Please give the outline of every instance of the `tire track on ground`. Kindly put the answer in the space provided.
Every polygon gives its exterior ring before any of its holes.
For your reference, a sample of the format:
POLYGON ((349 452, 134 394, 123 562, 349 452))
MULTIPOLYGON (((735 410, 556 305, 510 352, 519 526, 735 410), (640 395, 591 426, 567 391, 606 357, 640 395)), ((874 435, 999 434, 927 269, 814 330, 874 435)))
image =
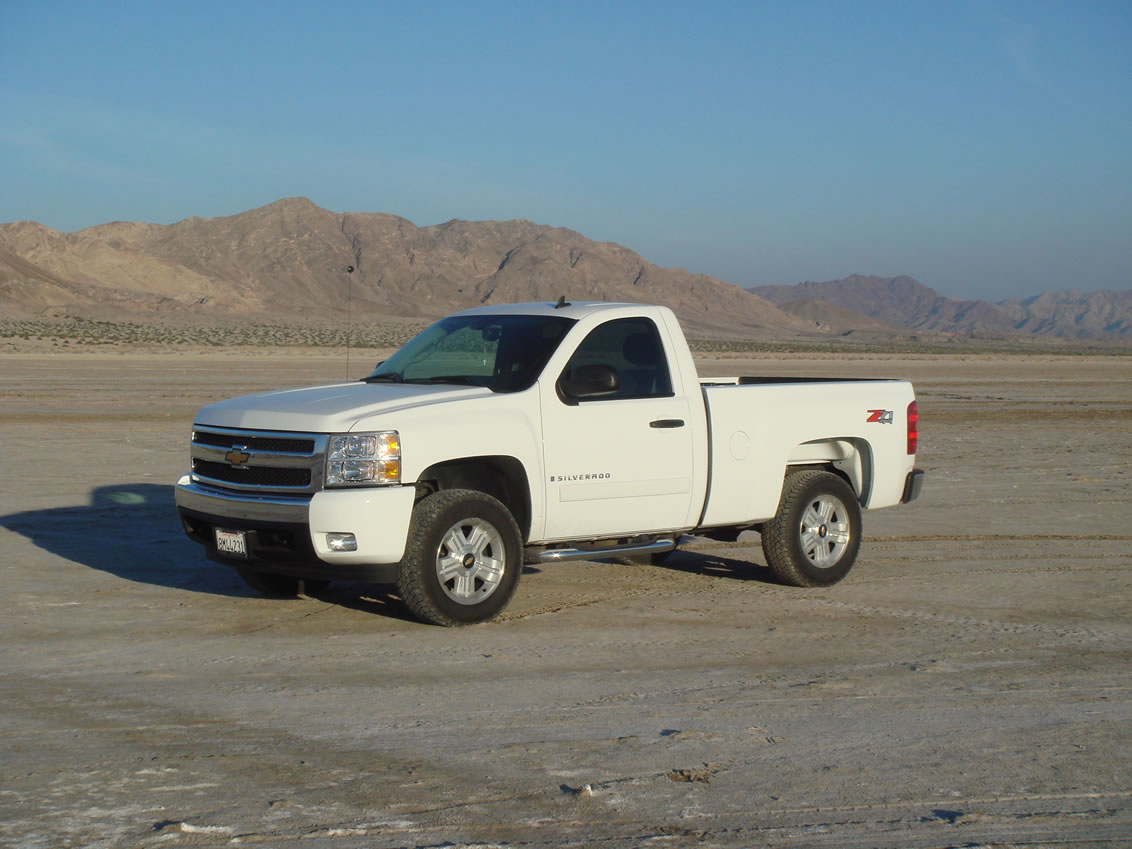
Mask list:
MULTIPOLYGON (((1061 640, 1071 639, 1083 642, 1105 642, 1124 643, 1130 641, 1128 636, 1096 629, 1041 623, 1012 622, 969 616, 958 616, 906 608, 893 608, 825 598, 808 597, 805 602, 812 612, 829 612, 840 610, 859 615, 880 616, 897 619, 906 619, 937 624, 979 628, 1004 634, 1034 634, 1054 637, 1061 640)), ((802 600, 788 599, 788 603, 798 603, 802 600)))
POLYGON ((996 796, 910 799, 871 804, 773 808, 741 812, 707 812, 687 808, 674 823, 671 818, 606 808, 611 797, 649 787, 665 789, 668 773, 623 776, 588 785, 584 792, 561 784, 556 800, 547 790, 502 794, 470 803, 408 809, 389 819, 358 818, 260 831, 241 831, 225 826, 196 826, 169 821, 142 837, 139 846, 166 843, 172 831, 180 831, 178 845, 195 836, 211 846, 220 834, 227 843, 352 847, 359 838, 367 838, 367 845, 411 849, 440 846, 465 847, 520 845, 534 849, 571 845, 635 847, 658 840, 669 846, 693 844, 722 847, 765 845, 769 839, 776 846, 835 846, 841 849, 959 845, 993 845, 1010 847, 1082 844, 1096 847, 1123 846, 1129 824, 1129 792, 1012 794, 996 796), (536 819, 515 819, 507 808, 516 804, 540 807, 545 815, 536 819), (471 805, 483 805, 475 821, 444 822, 471 805), (498 810, 494 822, 486 817, 498 810))

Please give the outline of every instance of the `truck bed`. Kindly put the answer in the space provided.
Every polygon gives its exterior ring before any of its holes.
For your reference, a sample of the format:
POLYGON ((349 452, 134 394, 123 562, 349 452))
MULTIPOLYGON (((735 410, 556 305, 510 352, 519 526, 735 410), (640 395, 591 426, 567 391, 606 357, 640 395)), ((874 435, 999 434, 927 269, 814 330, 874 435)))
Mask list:
POLYGON ((777 510, 780 488, 765 483, 782 479, 783 471, 794 465, 833 464, 861 482, 859 490, 863 507, 881 507, 899 504, 905 479, 915 457, 905 453, 907 406, 915 397, 908 381, 890 379, 765 377, 706 378, 700 380, 708 417, 711 444, 710 483, 701 525, 707 527, 771 518, 777 510), (875 412, 892 412, 883 422, 875 412))

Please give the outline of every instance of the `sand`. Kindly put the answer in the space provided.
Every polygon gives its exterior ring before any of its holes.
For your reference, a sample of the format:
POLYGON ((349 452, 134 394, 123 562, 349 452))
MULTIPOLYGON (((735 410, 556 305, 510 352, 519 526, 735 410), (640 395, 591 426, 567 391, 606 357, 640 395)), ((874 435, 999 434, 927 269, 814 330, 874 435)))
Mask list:
MULTIPOLYGON (((255 390, 339 379, 346 373, 343 355, 324 351, 128 350, 75 353, 29 352, 0 354, 0 430, 5 484, 0 495, 0 553, 7 611, 0 624, 0 845, 15 847, 269 846, 273 847, 578 846, 823 847, 1122 846, 1132 832, 1129 672, 1132 479, 1132 358, 1016 356, 921 358, 887 356, 703 358, 703 372, 912 377, 920 398, 924 496, 913 505, 865 514, 865 544, 851 577, 828 590, 801 590, 772 583, 753 532, 731 545, 697 539, 662 566, 580 563, 532 567, 502 621, 464 629, 431 628, 405 616, 390 588, 336 584, 315 599, 260 599, 180 533, 171 486, 185 468, 192 413, 207 401, 255 390)), ((354 351, 349 373, 359 376, 382 352, 354 351)))

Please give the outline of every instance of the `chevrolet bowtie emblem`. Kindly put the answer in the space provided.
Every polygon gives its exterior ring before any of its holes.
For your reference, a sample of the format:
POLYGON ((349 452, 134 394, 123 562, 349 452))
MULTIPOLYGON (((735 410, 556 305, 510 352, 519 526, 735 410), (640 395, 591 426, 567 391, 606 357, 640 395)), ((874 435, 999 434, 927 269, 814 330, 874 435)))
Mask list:
POLYGON ((244 452, 244 446, 237 445, 224 455, 225 460, 233 466, 241 466, 246 463, 251 459, 251 455, 244 452))

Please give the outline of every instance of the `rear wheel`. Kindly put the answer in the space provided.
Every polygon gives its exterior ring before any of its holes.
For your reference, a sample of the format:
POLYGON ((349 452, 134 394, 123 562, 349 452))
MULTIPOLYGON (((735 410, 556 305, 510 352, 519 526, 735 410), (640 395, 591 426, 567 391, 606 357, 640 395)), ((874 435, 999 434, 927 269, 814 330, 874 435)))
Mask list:
POLYGON ((859 549, 862 525, 860 507, 853 489, 839 476, 822 470, 804 470, 789 474, 785 481, 778 511, 775 517, 765 524, 762 533, 762 547, 768 564, 779 580, 786 584, 803 587, 827 586, 842 580, 853 566, 859 549))
POLYGON ((313 594, 321 591, 330 583, 328 580, 302 579, 290 576, 263 572, 241 567, 237 567, 236 571, 248 586, 265 595, 276 597, 294 598, 302 594, 313 594))
POLYGON ((399 571, 398 588, 407 607, 419 618, 429 623, 448 626, 471 624, 488 620, 499 614, 509 602, 517 587, 522 567, 521 535, 513 517, 503 504, 491 496, 472 490, 453 489, 432 494, 414 506, 410 535, 399 571))

